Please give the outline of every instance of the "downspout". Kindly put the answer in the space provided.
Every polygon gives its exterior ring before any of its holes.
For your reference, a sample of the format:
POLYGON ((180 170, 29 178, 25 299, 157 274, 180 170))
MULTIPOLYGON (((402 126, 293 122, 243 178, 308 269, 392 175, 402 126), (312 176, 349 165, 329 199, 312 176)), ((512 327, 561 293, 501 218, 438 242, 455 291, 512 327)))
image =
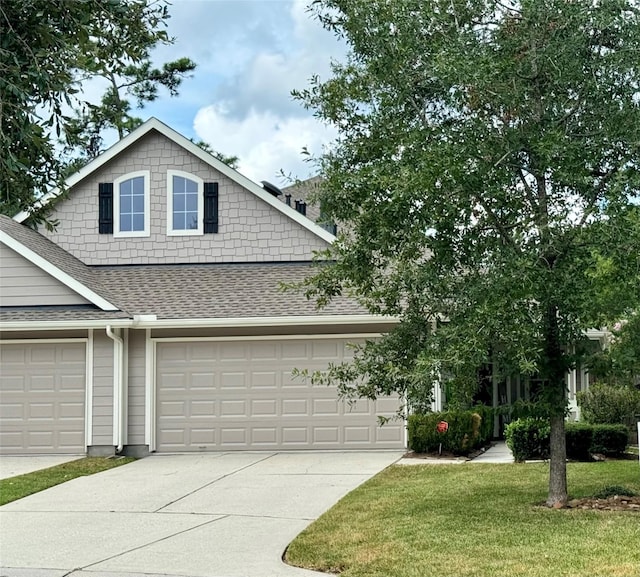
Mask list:
POLYGON ((124 391, 124 380, 123 376, 124 364, 123 360, 124 354, 124 342, 122 338, 113 331, 111 325, 107 325, 106 330, 106 334, 114 343, 114 348, 115 352, 114 357, 114 420, 115 428, 114 443, 116 447, 116 453, 120 453, 123 448, 124 410, 123 411, 124 391))

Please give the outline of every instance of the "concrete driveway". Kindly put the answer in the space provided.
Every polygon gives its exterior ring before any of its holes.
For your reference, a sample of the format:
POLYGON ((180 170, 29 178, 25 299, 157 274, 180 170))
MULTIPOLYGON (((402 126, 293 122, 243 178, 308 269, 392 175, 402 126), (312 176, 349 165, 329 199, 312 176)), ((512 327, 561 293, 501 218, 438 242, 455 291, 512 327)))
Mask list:
POLYGON ((156 455, 88 477, 79 478, 0 508, 0 575, 10 577, 122 577, 126 576, 253 577, 302 577, 319 574, 290 567, 282 563, 281 556, 288 543, 311 522, 350 491, 400 457, 400 452, 359 452, 255 453, 220 453, 189 455, 156 455))

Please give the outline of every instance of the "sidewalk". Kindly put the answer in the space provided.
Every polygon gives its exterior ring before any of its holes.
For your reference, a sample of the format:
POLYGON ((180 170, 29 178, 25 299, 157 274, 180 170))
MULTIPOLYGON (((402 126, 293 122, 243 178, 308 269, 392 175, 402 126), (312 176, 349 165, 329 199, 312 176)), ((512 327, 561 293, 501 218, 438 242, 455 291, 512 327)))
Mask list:
POLYGON ((514 457, 504 441, 496 441, 494 445, 489 448, 485 452, 471 460, 461 457, 449 459, 433 458, 421 458, 403 457, 394 464, 403 465, 463 464, 486 463, 514 463, 514 457))
POLYGON ((470 461, 470 463, 513 463, 514 459, 511 450, 509 449, 504 441, 499 441, 482 454, 470 461))

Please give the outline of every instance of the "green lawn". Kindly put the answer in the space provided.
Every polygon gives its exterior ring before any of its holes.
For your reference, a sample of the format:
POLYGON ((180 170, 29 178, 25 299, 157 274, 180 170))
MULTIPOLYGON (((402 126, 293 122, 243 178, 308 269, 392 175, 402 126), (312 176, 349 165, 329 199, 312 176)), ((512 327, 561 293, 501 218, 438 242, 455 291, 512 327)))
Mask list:
MULTIPOLYGON (((575 510, 551 510, 540 505, 546 499, 548 464, 492 464, 398 466, 390 467, 347 496, 294 540, 286 554, 286 560, 293 565, 330 572, 341 573, 341 577, 561 577, 638 577, 640 573, 640 513, 575 510)), ((624 485, 640 493, 640 467, 637 461, 612 461, 601 463, 568 463, 568 479, 572 499, 590 496, 606 485, 624 485)))
POLYGON ((0 480, 0 506, 78 477, 96 473, 131 462, 134 458, 109 458, 87 457, 45 469, 18 476, 0 480))

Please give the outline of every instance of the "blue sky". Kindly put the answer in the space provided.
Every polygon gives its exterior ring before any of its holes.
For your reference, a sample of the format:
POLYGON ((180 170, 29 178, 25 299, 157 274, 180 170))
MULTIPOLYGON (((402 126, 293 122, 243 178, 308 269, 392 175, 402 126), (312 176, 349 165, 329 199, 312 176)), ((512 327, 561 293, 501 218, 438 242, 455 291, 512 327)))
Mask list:
POLYGON ((203 139, 217 151, 240 157, 240 171, 255 181, 268 180, 280 186, 286 183, 277 177, 280 170, 300 178, 308 177, 312 168, 299 153, 306 146, 313 153, 320 153, 323 145, 335 138, 335 132, 324 127, 290 95, 291 89, 307 87, 310 76, 317 74, 323 79, 330 77, 330 59, 342 59, 346 51, 345 45, 324 29, 306 10, 307 0, 172 0, 168 31, 176 40, 173 45, 159 47, 153 55, 156 65, 185 55, 199 64, 193 77, 184 81, 178 98, 163 96, 138 113, 143 118, 155 116, 189 138, 203 139))

